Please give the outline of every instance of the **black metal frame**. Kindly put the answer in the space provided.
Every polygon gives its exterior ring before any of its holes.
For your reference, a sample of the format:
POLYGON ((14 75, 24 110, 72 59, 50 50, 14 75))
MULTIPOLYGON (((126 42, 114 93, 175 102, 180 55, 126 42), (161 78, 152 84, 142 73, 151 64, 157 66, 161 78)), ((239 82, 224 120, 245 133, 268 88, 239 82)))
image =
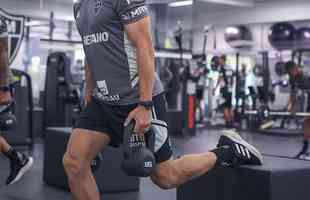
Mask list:
POLYGON ((302 61, 302 57, 303 53, 310 52, 310 48, 300 48, 302 49, 297 49, 293 51, 292 56, 292 62, 293 60, 294 62, 297 55, 298 62, 298 64, 297 62, 298 66, 301 66, 302 61))
POLYGON ((33 125, 33 104, 33 97, 32 84, 32 80, 30 76, 30 75, 23 71, 15 69, 12 69, 13 74, 20 75, 18 76, 23 76, 26 78, 28 93, 28 103, 29 101, 28 110, 28 120, 29 118, 28 130, 30 142, 27 141, 25 142, 13 144, 10 145, 23 146, 28 146, 31 148, 33 148, 34 144, 34 140, 33 125))

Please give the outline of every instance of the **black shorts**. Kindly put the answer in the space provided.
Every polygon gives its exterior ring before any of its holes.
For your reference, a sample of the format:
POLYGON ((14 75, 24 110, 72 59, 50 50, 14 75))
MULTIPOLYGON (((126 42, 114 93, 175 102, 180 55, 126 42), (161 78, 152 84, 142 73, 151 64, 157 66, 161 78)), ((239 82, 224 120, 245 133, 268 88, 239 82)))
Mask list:
MULTIPOLYGON (((137 104, 116 106, 103 103, 98 100, 94 98, 92 100, 86 107, 82 112, 79 117, 76 121, 74 128, 85 129, 104 133, 109 135, 111 139, 110 146, 118 147, 122 143, 123 139, 124 123, 129 113, 137 107, 137 104)), ((172 156, 172 151, 169 137, 168 132, 166 120, 166 101, 164 95, 159 95, 153 98, 154 104, 152 111, 153 121, 154 121, 153 126, 157 126, 157 130, 159 130, 156 135, 155 146, 155 157, 157 163, 163 162, 169 160, 172 156)))
POLYGON ((232 93, 231 92, 227 92, 223 94, 223 99, 224 97, 225 101, 223 105, 224 108, 232 108, 232 93))
POLYGON ((196 96, 199 101, 203 100, 204 98, 204 89, 202 88, 201 90, 200 88, 196 90, 196 96))

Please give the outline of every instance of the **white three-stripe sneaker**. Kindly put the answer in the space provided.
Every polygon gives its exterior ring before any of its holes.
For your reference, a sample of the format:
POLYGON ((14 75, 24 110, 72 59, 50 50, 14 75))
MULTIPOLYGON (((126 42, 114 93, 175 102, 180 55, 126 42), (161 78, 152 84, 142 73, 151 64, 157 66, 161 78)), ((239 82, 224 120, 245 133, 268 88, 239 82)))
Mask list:
POLYGON ((255 148, 255 147, 244 140, 237 132, 230 130, 225 130, 221 136, 219 140, 218 147, 227 146, 231 148, 234 154, 234 159, 233 157, 232 163, 228 163, 228 164, 233 165, 244 165, 242 164, 251 165, 262 165, 263 163, 263 157, 259 150, 255 148))

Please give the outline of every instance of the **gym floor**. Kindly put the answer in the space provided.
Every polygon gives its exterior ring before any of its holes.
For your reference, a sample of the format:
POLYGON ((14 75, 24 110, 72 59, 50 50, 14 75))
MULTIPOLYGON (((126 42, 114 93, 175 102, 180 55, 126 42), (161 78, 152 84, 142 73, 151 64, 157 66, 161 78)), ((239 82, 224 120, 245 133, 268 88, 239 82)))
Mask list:
MULTIPOLYGON (((63 200, 70 199, 70 194, 66 191, 45 185, 42 180, 43 158, 43 144, 36 144, 32 154, 35 160, 35 164, 29 173, 19 182, 12 186, 8 187, 4 186, 4 180, 6 179, 8 171, 8 163, 4 157, 0 156, 0 200, 63 200)), ((285 137, 264 135, 253 133, 241 133, 242 136, 257 147, 265 154, 271 154, 279 156, 294 156, 298 151, 300 149, 301 137, 285 137)), ((199 130, 195 137, 187 136, 173 136, 172 141, 174 148, 175 156, 182 155, 188 153, 196 153, 205 152, 210 149, 214 148, 221 132, 217 130, 199 130)), ((176 190, 163 191, 153 185, 149 179, 142 179, 141 184, 140 191, 136 192, 112 194, 104 194, 104 200, 150 200, 154 199, 169 200, 176 200, 176 190)))

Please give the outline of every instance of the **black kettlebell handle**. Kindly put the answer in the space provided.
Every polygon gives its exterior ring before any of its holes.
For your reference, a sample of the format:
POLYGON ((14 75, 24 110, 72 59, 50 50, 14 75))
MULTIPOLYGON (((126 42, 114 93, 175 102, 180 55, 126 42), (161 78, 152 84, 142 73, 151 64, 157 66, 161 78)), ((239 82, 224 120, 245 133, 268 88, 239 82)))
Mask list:
POLYGON ((149 147, 148 142, 150 133, 145 133, 144 137, 140 137, 136 138, 132 138, 132 135, 137 135, 134 133, 135 123, 134 119, 124 128, 123 143, 123 155, 122 168, 127 175, 132 176, 142 177, 146 177, 150 176, 155 165, 156 165, 155 158, 153 151, 149 147), (144 140, 142 143, 142 138, 144 140))
POLYGON ((123 142, 124 152, 129 152, 130 146, 129 146, 132 133, 133 133, 135 126, 135 120, 131 120, 131 121, 127 126, 126 125, 124 129, 123 142))
MULTIPOLYGON (((131 136, 134 132, 135 124, 136 124, 135 120, 133 120, 125 127, 124 132, 123 139, 123 143, 124 149, 125 151, 130 149, 130 145, 129 147, 131 136)), ((155 146, 154 148, 155 135, 153 130, 153 126, 151 126, 150 130, 145 133, 144 132, 144 136, 146 147, 148 147, 154 154, 155 146)))

